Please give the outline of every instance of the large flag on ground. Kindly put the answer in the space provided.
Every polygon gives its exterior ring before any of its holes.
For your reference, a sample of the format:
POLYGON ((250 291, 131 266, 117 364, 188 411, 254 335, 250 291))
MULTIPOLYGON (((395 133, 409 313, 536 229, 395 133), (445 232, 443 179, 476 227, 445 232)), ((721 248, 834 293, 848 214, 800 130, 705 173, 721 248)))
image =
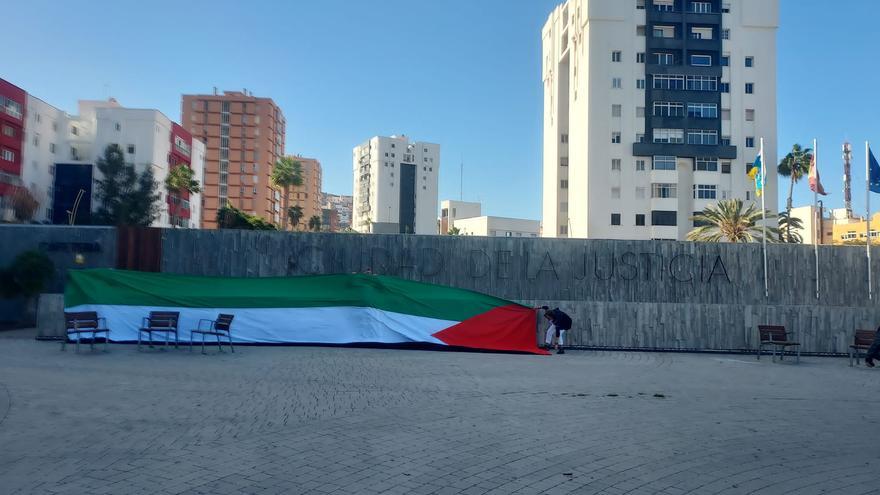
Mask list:
POLYGON ((751 169, 748 170, 747 174, 755 183, 756 196, 761 196, 763 193, 763 175, 762 171, 763 163, 763 143, 762 146, 751 169))
POLYGON ((232 330, 233 341, 241 343, 301 343, 336 344, 379 343, 383 344, 422 343, 491 350, 543 353, 536 345, 536 314, 533 309, 510 301, 467 290, 416 282, 385 276, 361 275, 333 275, 263 278, 198 277, 106 269, 71 270, 65 293, 66 311, 96 311, 107 320, 112 341, 135 341, 143 318, 151 311, 180 311, 180 341, 190 341, 190 329, 196 329, 200 319, 215 319, 219 313, 235 314, 232 330))
POLYGON ((870 149, 868 149, 869 161, 869 187, 870 191, 876 193, 880 193, 880 165, 870 149))
POLYGON ((810 190, 820 195, 827 195, 821 182, 819 172, 817 166, 817 162, 816 153, 814 152, 811 159, 811 163, 808 177, 810 190))

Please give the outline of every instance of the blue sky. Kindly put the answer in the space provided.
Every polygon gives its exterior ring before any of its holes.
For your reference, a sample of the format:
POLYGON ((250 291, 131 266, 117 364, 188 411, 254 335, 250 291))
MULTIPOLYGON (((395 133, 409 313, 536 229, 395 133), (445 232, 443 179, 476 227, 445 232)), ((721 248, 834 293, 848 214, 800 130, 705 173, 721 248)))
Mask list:
MULTIPOLYGON (((403 134, 442 145, 441 198, 459 198, 459 163, 464 160, 464 200, 482 200, 486 214, 541 218, 541 132, 540 29, 557 0, 403 0, 241 1, 95 0, 84 2, 29 0, 9 3, 4 10, 4 40, 19 40, 4 52, 0 76, 66 111, 75 112, 76 100, 113 96, 126 106, 157 108, 176 121, 180 116, 180 94, 244 88, 275 100, 287 115, 287 152, 319 158, 324 166, 324 191, 351 194, 351 147, 374 135, 403 134)), ((864 202, 864 141, 873 137, 880 150, 880 101, 875 88, 880 80, 875 24, 880 15, 880 1, 852 0, 830 3, 826 0, 781 0, 781 27, 779 31, 779 129, 780 157, 796 142, 808 145, 814 137, 820 139, 820 167, 829 196, 825 205, 842 207, 840 146, 844 139, 854 142, 854 201, 861 212, 864 202)), ((797 187, 795 205, 813 201, 804 182, 797 187)), ((780 204, 784 203, 788 184, 780 183, 780 204)))

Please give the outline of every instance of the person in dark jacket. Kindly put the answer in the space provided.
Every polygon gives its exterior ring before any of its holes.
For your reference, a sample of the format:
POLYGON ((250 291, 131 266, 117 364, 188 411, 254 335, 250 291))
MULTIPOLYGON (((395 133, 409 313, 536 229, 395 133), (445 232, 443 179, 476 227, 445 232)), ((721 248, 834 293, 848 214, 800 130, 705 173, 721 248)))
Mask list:
POLYGON ((557 308, 551 310, 548 306, 543 306, 544 315, 551 323, 545 334, 545 344, 547 348, 551 348, 555 336, 557 354, 564 354, 564 340, 565 332, 570 329, 572 325, 572 321, 569 315, 557 308))
POLYGON ((866 355, 865 360, 866 365, 870 367, 874 367, 874 359, 880 359, 880 328, 879 326, 876 332, 874 340, 868 351, 866 355))

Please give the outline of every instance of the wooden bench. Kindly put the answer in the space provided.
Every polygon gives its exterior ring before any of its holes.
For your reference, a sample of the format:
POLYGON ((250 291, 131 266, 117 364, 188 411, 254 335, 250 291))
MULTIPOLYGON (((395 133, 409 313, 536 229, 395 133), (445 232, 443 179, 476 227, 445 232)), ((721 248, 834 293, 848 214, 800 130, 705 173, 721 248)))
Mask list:
POLYGON ((875 331, 869 330, 856 330, 854 336, 854 340, 853 344, 849 346, 849 364, 852 368, 854 359, 854 357, 857 362, 859 358, 859 350, 867 351, 873 343, 876 334, 875 331))
POLYGON ((153 348, 153 333, 165 333, 165 345, 167 349, 169 341, 169 335, 173 333, 175 337, 175 348, 178 348, 179 339, 178 336, 178 330, 179 312, 161 311, 151 311, 148 317, 143 318, 142 327, 138 329, 138 351, 141 347, 141 338, 143 333, 147 334, 149 338, 149 347, 153 348))
POLYGON ((217 341, 218 349, 222 352, 221 336, 226 336, 231 350, 234 354, 234 349, 231 337, 231 324, 234 318, 233 314, 219 314, 216 320, 200 319, 197 329, 191 330, 190 353, 194 344, 194 334, 202 334, 202 354, 206 354, 205 349, 205 339, 206 335, 213 335, 217 337, 217 341))
POLYGON ((759 344, 757 354, 757 359, 760 360, 762 352, 764 346, 773 346, 773 351, 772 358, 774 362, 778 351, 781 359, 779 360, 784 360, 784 354, 787 347, 796 347, 796 362, 799 363, 801 344, 791 339, 788 331, 786 331, 784 326, 772 325, 758 325, 759 337, 759 344))
POLYGON ((85 312, 64 312, 65 322, 66 334, 62 344, 62 351, 66 350, 66 344, 71 335, 76 336, 76 352, 78 352, 82 333, 91 334, 90 348, 94 350, 94 343, 98 333, 105 333, 105 343, 104 350, 106 353, 109 340, 110 329, 107 328, 105 319, 98 316, 97 312, 93 311, 87 311, 85 312))

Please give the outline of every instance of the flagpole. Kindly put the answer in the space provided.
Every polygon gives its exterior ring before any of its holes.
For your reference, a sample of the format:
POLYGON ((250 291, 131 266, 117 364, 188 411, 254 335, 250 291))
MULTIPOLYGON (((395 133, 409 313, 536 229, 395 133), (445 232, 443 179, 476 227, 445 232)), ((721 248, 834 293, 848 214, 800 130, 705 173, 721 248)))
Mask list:
POLYGON ((871 219, 870 196, 870 148, 869 143, 867 140, 865 144, 866 154, 866 207, 867 211, 866 234, 866 241, 867 263, 868 268, 867 270, 868 290, 869 300, 873 299, 873 293, 871 267, 871 219))
MULTIPOLYGON (((814 213, 815 211, 813 230, 815 232, 814 245, 815 264, 816 286, 816 299, 820 299, 820 282, 819 253, 818 248, 819 240, 823 234, 817 230, 821 225, 821 217, 817 218, 817 215, 820 215, 818 208, 818 194, 819 184, 817 179, 817 183, 814 189, 814 213)), ((817 139, 813 139, 813 156, 815 171, 818 177, 818 160, 817 139)), ((791 220, 789 217, 789 223, 791 220)))
POLYGON ((766 221, 765 192, 767 188, 766 179, 766 170, 767 164, 765 163, 764 150, 764 139, 760 137, 761 177, 762 188, 761 193, 762 217, 762 240, 763 260, 764 276, 765 298, 769 298, 768 266, 766 240, 767 242, 766 221))

